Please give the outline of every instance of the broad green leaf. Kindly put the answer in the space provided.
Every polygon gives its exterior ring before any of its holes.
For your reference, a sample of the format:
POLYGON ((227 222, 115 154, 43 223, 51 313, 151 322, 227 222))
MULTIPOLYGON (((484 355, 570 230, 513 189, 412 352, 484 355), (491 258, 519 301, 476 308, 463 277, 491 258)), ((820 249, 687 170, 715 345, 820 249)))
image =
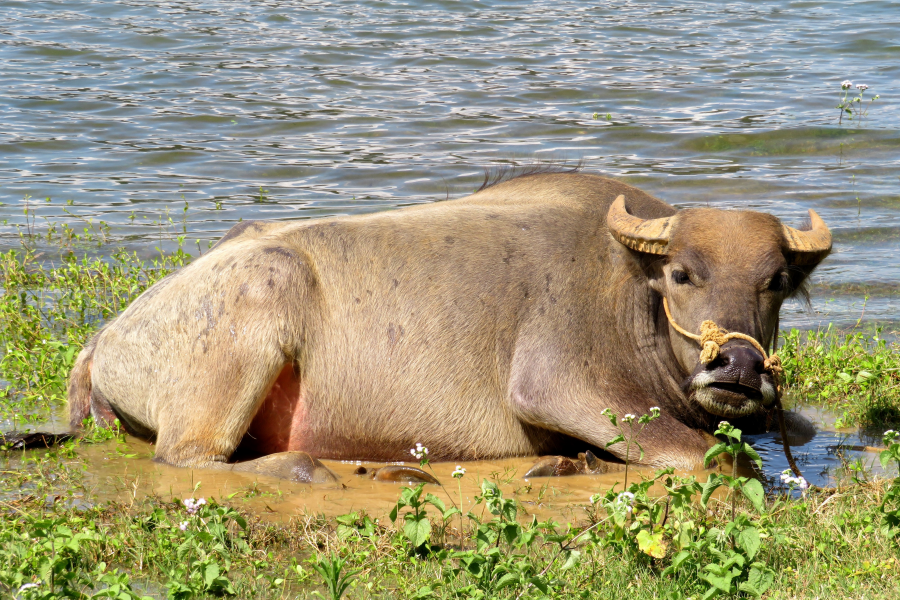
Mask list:
POLYGON ((580 559, 581 552, 577 550, 569 550, 565 552, 566 558, 564 563, 561 570, 566 570, 576 566, 580 559))
POLYGON ((739 533, 737 537, 737 541, 749 559, 752 560, 760 548, 761 543, 759 531, 753 527, 748 527, 739 533))
POLYGON ((430 539, 431 529, 431 522, 425 517, 417 520, 415 518, 408 520, 404 526, 404 533, 414 547, 418 547, 426 543, 430 539))
POLYGON ((529 583, 530 583, 544 594, 547 594, 549 589, 547 584, 543 578, 538 576, 533 577, 529 578, 529 583))
POLYGON ((657 558, 662 558, 665 556, 667 544, 663 539, 663 533, 651 534, 646 530, 641 530, 636 537, 640 550, 652 557, 657 558))
POLYGON ((518 574, 507 573, 498 580, 495 585, 495 589, 501 589, 508 586, 514 585, 519 582, 519 578, 518 574))
POLYGON ((211 563, 206 566, 204 573, 204 580, 207 588, 211 587, 212 585, 219 576, 220 572, 219 567, 217 563, 211 563))
POLYGON ((880 453, 879 458, 882 467, 886 469, 892 457, 892 454, 890 450, 885 450, 880 453))
POLYGON ((702 485, 701 502, 702 506, 706 508, 708 502, 713 492, 724 483, 718 475, 713 473, 709 475, 708 480, 702 485))
POLYGON ((666 576, 674 574, 685 560, 687 560, 691 555, 691 553, 685 550, 683 550, 675 555, 672 560, 670 564, 662 573, 663 576, 666 576))
POLYGON ((765 497, 763 488, 760 482, 755 479, 751 479, 742 486, 742 492, 760 513, 764 512, 765 497))
MULTIPOLYGON (((757 598, 763 595, 771 586, 774 581, 774 571, 760 563, 754 563, 751 567, 747 582, 757 593, 757 598)), ((744 586, 742 585, 740 590, 744 591, 744 586)), ((749 592, 751 590, 745 590, 749 592)))
POLYGON ((714 458, 726 450, 727 446, 724 442, 719 442, 713 446, 705 453, 704 460, 704 466, 707 466, 711 461, 714 458))
POLYGON ((442 513, 446 512, 446 507, 444 502, 439 498, 430 493, 425 496, 425 502, 430 503, 439 509, 442 513))
POLYGON ((752 446, 745 442, 743 445, 742 451, 752 460, 756 463, 759 468, 762 468, 763 463, 759 455, 752 446))
POLYGON ((731 584, 733 577, 732 571, 729 565, 710 564, 703 568, 708 572, 700 576, 718 590, 727 593, 731 591, 731 584))

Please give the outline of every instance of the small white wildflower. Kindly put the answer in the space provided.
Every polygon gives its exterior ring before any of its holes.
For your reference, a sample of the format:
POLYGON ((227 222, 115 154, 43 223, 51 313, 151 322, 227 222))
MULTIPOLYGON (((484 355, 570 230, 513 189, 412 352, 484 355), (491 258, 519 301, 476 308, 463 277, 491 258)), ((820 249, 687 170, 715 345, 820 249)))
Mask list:
POLYGON ((883 440, 886 445, 891 445, 894 441, 900 434, 894 430, 886 430, 883 435, 883 440))
POLYGON ((651 413, 657 413, 661 412, 661 409, 659 407, 655 406, 650 408, 651 413))
POLYGON ((612 413, 611 409, 607 408, 605 408, 601 411, 601 415, 607 416, 607 417, 611 415, 612 413))
POLYGON ((187 528, 189 523, 187 522, 189 521, 184 521, 180 523, 178 527, 181 531, 186 531, 187 528))
POLYGON ((788 484, 789 480, 793 479, 791 470, 790 469, 786 469, 781 473, 780 477, 782 482, 788 484))
POLYGON ((628 413, 622 417, 622 421, 626 423, 630 423, 634 421, 636 417, 634 414, 628 413))
POLYGON ((867 90, 869 86, 868 86, 864 84, 857 84, 855 87, 861 92, 867 90))
POLYGON ((594 494, 589 497, 589 500, 592 505, 598 503, 602 498, 603 497, 599 494, 594 494))
POLYGON ((809 488, 809 483, 802 477, 797 477, 795 480, 795 484, 796 483, 798 488, 802 491, 804 491, 809 488))
POLYGON ((459 465, 457 465, 455 470, 452 472, 451 476, 458 479, 462 477, 466 473, 466 469, 459 465))
POLYGON ((196 500, 192 498, 188 498, 182 501, 189 515, 193 515, 197 513, 202 505, 206 504, 206 500, 202 498, 196 500))
POLYGON ((416 447, 410 450, 412 456, 419 460, 421 460, 427 456, 428 452, 428 448, 423 446, 421 443, 416 443, 416 447))
POLYGON ((635 497, 633 493, 625 491, 619 494, 617 497, 615 502, 617 506, 623 506, 627 512, 631 513, 633 509, 632 505, 635 497))
POLYGON ((852 87, 853 83, 849 80, 844 80, 841 84, 841 88, 844 89, 848 89, 852 87))
POLYGON ((19 594, 24 591, 30 589, 36 588, 40 586, 40 584, 38 583, 27 583, 25 584, 24 584, 18 589, 17 594, 19 594))

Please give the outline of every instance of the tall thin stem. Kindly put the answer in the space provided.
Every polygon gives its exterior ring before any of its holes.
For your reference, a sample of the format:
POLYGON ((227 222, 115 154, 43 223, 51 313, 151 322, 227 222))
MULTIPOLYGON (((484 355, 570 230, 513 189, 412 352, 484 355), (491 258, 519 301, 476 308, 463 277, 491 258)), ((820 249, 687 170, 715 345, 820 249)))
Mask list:
POLYGON ((633 434, 633 427, 629 422, 629 434, 628 438, 626 442, 626 460, 624 482, 624 491, 628 490, 627 482, 628 480, 628 475, 630 460, 630 450, 633 434))

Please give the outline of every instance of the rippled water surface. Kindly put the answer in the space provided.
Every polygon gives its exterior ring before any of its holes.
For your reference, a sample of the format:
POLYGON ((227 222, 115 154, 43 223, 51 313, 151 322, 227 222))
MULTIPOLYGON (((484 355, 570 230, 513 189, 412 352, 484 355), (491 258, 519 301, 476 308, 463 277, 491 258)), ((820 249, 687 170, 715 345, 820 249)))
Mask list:
POLYGON ((378 210, 463 195, 479 185, 486 166, 550 159, 582 160, 588 170, 622 178, 680 206, 707 205, 768 210, 796 225, 814 207, 835 231, 835 251, 819 269, 812 313, 788 306, 785 325, 814 326, 822 321, 855 322, 865 309, 864 319, 896 322, 900 215, 900 135, 900 2, 712 2, 448 1, 276 2, 0 1, 0 222, 0 250, 16 246, 26 201, 36 212, 35 231, 80 217, 108 223, 112 237, 145 253, 186 226, 189 243, 207 244, 240 218, 302 218, 378 210), (880 94, 864 120, 837 122, 840 81, 868 84, 866 98, 880 94))

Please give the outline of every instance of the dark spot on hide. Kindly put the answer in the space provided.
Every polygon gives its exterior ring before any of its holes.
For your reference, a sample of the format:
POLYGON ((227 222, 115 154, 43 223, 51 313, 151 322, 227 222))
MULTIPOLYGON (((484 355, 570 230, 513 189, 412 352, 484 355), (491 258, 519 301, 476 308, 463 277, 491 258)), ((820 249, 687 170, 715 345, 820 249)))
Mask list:
POLYGON ((449 236, 449 235, 445 237, 444 240, 448 245, 451 245, 455 243, 455 239, 451 236, 449 236))
POLYGON ((404 332, 402 325, 395 328, 394 324, 390 323, 387 331, 390 342, 392 346, 396 343, 399 338, 403 336, 404 332))
POLYGON ((265 254, 276 254, 287 258, 293 260, 297 260, 297 255, 293 252, 289 250, 276 246, 271 246, 264 249, 263 252, 265 254))
POLYGON ((392 282, 392 288, 395 289, 399 286, 399 282, 397 279, 393 279, 392 282))
POLYGON ((262 227, 259 221, 249 220, 251 221, 244 221, 233 226, 216 244, 214 248, 224 243, 241 235, 250 228, 257 230, 262 230, 262 227))
POLYGON ((356 304, 359 304, 361 301, 362 300, 358 297, 355 297, 354 300, 356 304))
POLYGON ((249 291, 249 287, 247 283, 242 283, 239 287, 239 292, 238 296, 244 296, 249 291))

